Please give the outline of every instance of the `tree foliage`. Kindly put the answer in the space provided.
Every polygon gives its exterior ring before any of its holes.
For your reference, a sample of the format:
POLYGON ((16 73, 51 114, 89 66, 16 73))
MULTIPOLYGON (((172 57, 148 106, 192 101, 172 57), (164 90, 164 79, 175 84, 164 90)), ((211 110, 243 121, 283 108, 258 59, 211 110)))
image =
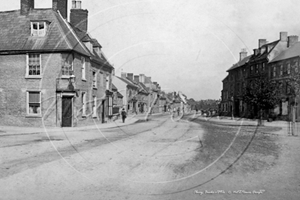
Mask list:
POLYGON ((255 106, 260 110, 267 110, 275 108, 276 105, 280 102, 280 98, 279 93, 280 95, 279 89, 279 85, 275 82, 268 79, 264 77, 261 77, 251 80, 244 90, 243 97, 243 101, 250 105, 255 106))
POLYGON ((289 85, 291 89, 291 94, 296 97, 297 96, 299 96, 300 94, 300 73, 296 73, 292 75, 289 81, 289 85))

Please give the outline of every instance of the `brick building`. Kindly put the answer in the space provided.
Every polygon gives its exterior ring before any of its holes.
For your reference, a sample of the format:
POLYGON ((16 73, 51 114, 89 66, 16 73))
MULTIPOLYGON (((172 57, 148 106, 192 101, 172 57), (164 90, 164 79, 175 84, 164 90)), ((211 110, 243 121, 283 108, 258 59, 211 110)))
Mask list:
MULTIPOLYGON (((253 54, 248 56, 244 49, 240 54, 240 60, 229 69, 227 70, 228 74, 223 81, 222 100, 220 105, 221 109, 221 115, 241 117, 256 117, 259 108, 245 104, 242 100, 243 89, 253 81, 258 78, 263 78, 280 82, 282 87, 281 92, 282 100, 278 106, 276 107, 274 111, 278 118, 283 119, 289 119, 291 108, 287 100, 292 98, 288 94, 287 84, 288 86, 288 75, 290 75, 291 65, 297 65, 297 55, 299 55, 299 50, 296 45, 298 40, 298 36, 288 36, 288 32, 280 32, 279 40, 269 42, 265 39, 258 39, 258 48, 254 49, 253 54)), ((270 113, 265 113, 265 118, 266 116, 270 113)))
POLYGON ((298 41, 298 36, 290 36, 288 39, 288 46, 289 48, 282 52, 269 63, 270 67, 268 72, 271 80, 278 82, 280 87, 281 103, 274 109, 274 113, 281 119, 288 120, 292 120, 294 115, 296 121, 300 121, 300 109, 298 105, 300 104, 299 93, 297 99, 292 90, 291 83, 290 79, 296 74, 300 72, 299 64, 300 50, 300 44, 298 41))
POLYGON ((87 33, 87 10, 81 9, 81 1, 73 1, 70 17, 71 24, 67 20, 67 0, 52 0, 53 7, 48 9, 34 9, 34 0, 21 0, 20 10, 0 12, 0 25, 2 29, 0 34, 0 116, 2 124, 34 126, 61 126, 66 127, 75 126, 92 118, 105 122, 106 118, 112 114, 111 87, 111 75, 113 68, 106 60, 101 50, 101 45, 87 33))

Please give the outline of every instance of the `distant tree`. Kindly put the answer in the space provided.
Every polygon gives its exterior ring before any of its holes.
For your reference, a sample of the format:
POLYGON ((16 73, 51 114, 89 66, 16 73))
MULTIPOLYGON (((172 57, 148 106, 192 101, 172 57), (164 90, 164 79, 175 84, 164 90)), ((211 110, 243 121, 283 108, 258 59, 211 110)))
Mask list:
POLYGON ((279 92, 279 88, 277 83, 273 81, 271 81, 265 77, 259 77, 250 81, 249 83, 243 91, 244 91, 243 96, 243 101, 247 103, 247 104, 257 108, 258 113, 256 113, 259 118, 259 125, 262 125, 262 122, 263 112, 268 110, 273 109, 277 106, 280 101, 279 92))

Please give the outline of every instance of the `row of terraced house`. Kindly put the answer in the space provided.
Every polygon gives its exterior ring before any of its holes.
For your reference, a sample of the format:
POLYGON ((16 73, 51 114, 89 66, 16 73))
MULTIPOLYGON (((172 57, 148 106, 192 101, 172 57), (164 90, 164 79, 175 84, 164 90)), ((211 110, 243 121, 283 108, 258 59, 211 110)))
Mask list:
POLYGON ((68 22, 68 0, 52 0, 52 8, 42 9, 34 8, 35 0, 21 0, 20 9, 16 10, 0 12, 0 116, 1 124, 29 126, 56 126, 69 127, 76 126, 96 120, 106 124, 123 106, 128 112, 141 113, 147 111, 151 105, 157 108, 152 111, 157 113, 163 106, 167 104, 158 84, 141 75, 136 79, 131 75, 118 77, 114 76, 114 68, 108 61, 102 51, 102 46, 88 31, 88 10, 82 8, 81 1, 73 0, 68 22))
POLYGON ((277 82, 280 83, 280 103, 276 106, 274 110, 270 110, 269 113, 275 114, 277 119, 291 120, 294 116, 298 122, 300 118, 299 98, 297 98, 291 93, 289 81, 291 77, 300 71, 299 63, 300 51, 300 43, 298 40, 298 36, 293 35, 289 37, 287 32, 280 32, 278 41, 269 42, 265 39, 258 39, 258 47, 253 50, 253 54, 247 56, 247 51, 244 49, 240 52, 239 61, 227 70, 228 74, 223 81, 223 88, 221 94, 220 115, 251 118, 257 117, 258 109, 243 102, 243 90, 251 80, 261 77, 264 77, 277 82))

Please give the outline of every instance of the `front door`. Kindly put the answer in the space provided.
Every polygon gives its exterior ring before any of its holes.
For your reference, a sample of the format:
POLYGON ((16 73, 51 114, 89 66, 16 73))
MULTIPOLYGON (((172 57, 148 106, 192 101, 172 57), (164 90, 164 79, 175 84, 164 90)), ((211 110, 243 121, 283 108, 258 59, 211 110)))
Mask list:
POLYGON ((62 127, 72 127, 72 97, 64 96, 62 98, 62 127))

